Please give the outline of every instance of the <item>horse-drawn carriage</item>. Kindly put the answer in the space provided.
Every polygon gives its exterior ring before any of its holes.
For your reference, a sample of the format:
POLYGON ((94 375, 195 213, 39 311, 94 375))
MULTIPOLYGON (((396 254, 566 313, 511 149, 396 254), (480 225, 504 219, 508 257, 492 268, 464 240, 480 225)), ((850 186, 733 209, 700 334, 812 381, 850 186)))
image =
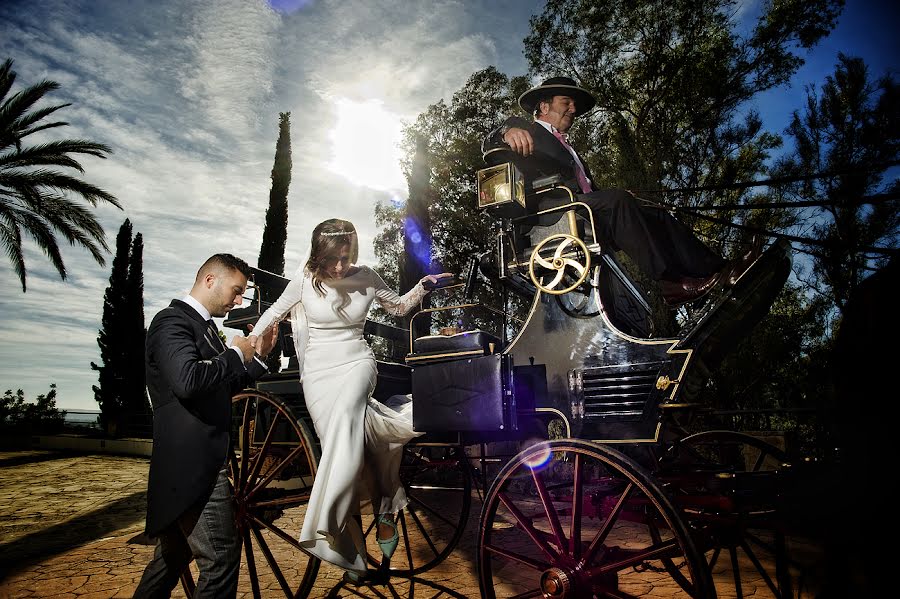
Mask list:
MULTIPOLYGON (((711 571, 728 557, 732 570, 730 595, 743 596, 739 550, 776 597, 794 597, 797 590, 786 545, 783 504, 796 476, 783 450, 749 434, 718 430, 688 434, 698 390, 725 351, 766 313, 791 270, 788 244, 774 242, 733 286, 712 296, 675 336, 656 338, 648 302, 598 237, 591 212, 552 176, 525 180, 515 162, 502 161, 478 172, 479 207, 497 218, 497 245, 475 260, 465 279, 450 287, 463 297, 419 312, 409 331, 369 321, 365 333, 376 338, 382 353, 376 399, 412 392, 415 429, 426 433, 406 446, 401 474, 410 502, 398 517, 400 545, 391 562, 382 563, 373 518, 362 516, 376 585, 395 577, 413 578, 442 562, 456 547, 471 516, 473 493, 482 502, 474 552, 482 597, 651 597, 655 587, 677 587, 685 597, 716 597, 711 571), (472 286, 477 279, 493 281, 501 298, 508 293, 532 299, 524 321, 516 323, 505 306, 484 306, 472 301, 472 286), (444 315, 484 308, 498 319, 495 330, 487 329, 484 318, 454 317, 472 328, 430 334, 444 315), (540 213, 526 209, 529 194, 565 193, 570 202, 540 213)), ((297 538, 317 465, 318 443, 306 416, 296 366, 290 366, 234 397, 231 473, 246 564, 253 596, 308 596, 321 564, 300 550, 297 538)), ((265 310, 260 288, 276 296, 288 281, 264 271, 255 272, 256 304, 230 314, 224 325, 243 329, 265 310)), ((281 344, 289 357, 292 343, 281 344)))

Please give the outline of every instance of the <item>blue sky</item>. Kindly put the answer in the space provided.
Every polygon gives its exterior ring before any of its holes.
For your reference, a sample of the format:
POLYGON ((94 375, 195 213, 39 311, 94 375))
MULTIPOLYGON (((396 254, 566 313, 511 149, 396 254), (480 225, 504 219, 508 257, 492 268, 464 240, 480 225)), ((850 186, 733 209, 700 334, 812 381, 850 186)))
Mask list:
MULTIPOLYGON (((49 100, 74 103, 60 114, 71 124, 59 132, 67 137, 85 137, 111 145, 116 152, 107 160, 85 159, 86 178, 118 196, 125 211, 106 206, 96 210, 111 243, 126 216, 144 237, 145 314, 147 322, 174 297, 185 295, 201 262, 212 253, 226 250, 256 263, 267 204, 279 113, 290 110, 293 160, 286 268, 291 273, 299 264, 314 224, 331 217, 350 218, 360 229, 361 263, 373 263, 374 204, 406 197, 394 145, 403 126, 431 104, 450 97, 474 71, 492 65, 510 75, 526 73, 521 41, 528 34, 528 19, 544 5, 542 0, 417 1, 333 0, 130 0, 5 0, 0 3, 0 56, 13 58, 18 80, 14 91, 48 77, 63 86, 49 100)), ((60 408, 96 409, 91 386, 97 382, 89 362, 100 360, 96 342, 112 255, 102 268, 79 248, 62 248, 70 276, 64 283, 32 243, 25 242, 29 290, 23 294, 7 260, 0 260, 0 276, 7 284, 0 297, 3 339, 0 349, 0 391, 22 388, 30 400, 56 383, 60 408)), ((803 86, 820 83, 833 69, 838 51, 865 57, 875 75, 898 67, 897 21, 887 0, 850 1, 836 31, 810 55, 790 87, 767 92, 756 103, 770 131, 781 132, 804 98, 803 86)), ((753 14, 757 1, 743 3, 742 14, 753 14)))

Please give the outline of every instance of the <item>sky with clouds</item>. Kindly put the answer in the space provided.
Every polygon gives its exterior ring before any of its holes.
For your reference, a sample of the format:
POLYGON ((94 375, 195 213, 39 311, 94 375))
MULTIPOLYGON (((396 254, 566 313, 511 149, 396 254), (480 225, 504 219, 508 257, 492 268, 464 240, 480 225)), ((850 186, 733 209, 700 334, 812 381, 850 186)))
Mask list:
MULTIPOLYGON (((73 102, 58 115, 71 124, 52 134, 104 142, 115 150, 107 160, 84 158, 87 179, 116 195, 125 210, 102 206, 96 210, 112 248, 123 219, 129 218, 144 240, 145 320, 188 291, 200 262, 215 252, 232 252, 255 264, 265 217, 280 112, 291 112, 292 161, 286 270, 292 273, 305 253, 313 226, 328 217, 354 220, 360 232, 361 263, 373 263, 374 207, 377 202, 403 201, 406 192, 397 161, 400 129, 431 104, 450 97, 475 71, 491 65, 512 76, 526 72, 522 41, 528 32, 528 19, 542 9, 543 0, 269 0, 20 0, 0 1, 0 59, 12 57, 18 77, 13 93, 44 78, 56 80, 62 88, 49 96, 50 103, 73 102)), ((64 282, 32 242, 25 241, 28 292, 22 290, 7 260, 0 260, 0 279, 7 283, 0 295, 0 391, 22 388, 29 400, 56 384, 61 409, 97 409, 91 387, 98 380, 89 363, 100 361, 96 341, 112 257, 101 267, 82 249, 62 247, 70 277, 64 282)), ((773 90, 757 101, 770 129, 779 133, 801 101, 804 84, 817 84, 833 69, 838 51, 864 57, 876 75, 897 67, 898 45, 887 0, 850 0, 835 34, 811 55, 790 89, 773 90)), ((751 14, 757 2, 743 7, 751 14)))

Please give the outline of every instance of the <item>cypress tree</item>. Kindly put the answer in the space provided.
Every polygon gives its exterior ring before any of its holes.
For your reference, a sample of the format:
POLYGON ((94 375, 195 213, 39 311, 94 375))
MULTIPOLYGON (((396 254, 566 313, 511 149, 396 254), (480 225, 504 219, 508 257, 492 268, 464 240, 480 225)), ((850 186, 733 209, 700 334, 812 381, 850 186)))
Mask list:
POLYGON ((125 324, 128 320, 127 297, 129 256, 132 237, 132 224, 127 218, 121 226, 116 239, 116 251, 108 286, 105 293, 101 328, 98 335, 101 365, 91 362, 91 368, 98 372, 98 385, 92 386, 95 398, 101 410, 100 421, 102 428, 112 435, 121 434, 123 398, 126 392, 124 378, 127 372, 129 338, 125 324))
MULTIPOLYGON (((409 178, 409 195, 403 221, 403 241, 404 251, 401 257, 401 263, 399 287, 402 293, 406 292, 431 270, 432 248, 431 220, 429 214, 430 174, 427 145, 423 137, 419 136, 416 140, 416 145, 409 178)), ((416 320, 418 330, 414 332, 414 338, 428 333, 428 321, 424 319, 416 320)), ((412 314, 404 318, 404 327, 409 328, 411 322, 412 314)), ((423 307, 428 307, 429 295, 423 300, 423 307)))
MULTIPOLYGON (((284 275, 285 260, 284 256, 287 236, 288 208, 287 199, 291 177, 290 112, 279 113, 279 136, 277 141, 273 168, 271 174, 272 183, 260 251, 257 263, 258 268, 280 275, 284 275)), ((267 362, 270 372, 279 372, 281 352, 276 349, 270 353, 267 362)), ((280 293, 276 290, 262 289, 257 291, 262 302, 270 303, 275 301, 280 293)))
POLYGON ((280 113, 279 136, 277 142, 274 163, 271 175, 272 182, 258 262, 258 268, 283 276, 285 263, 284 253, 286 244, 288 213, 287 197, 291 178, 290 117, 290 112, 280 113))
POLYGON ((125 373, 123 384, 123 406, 131 434, 152 434, 152 415, 146 389, 145 358, 145 347, 146 331, 144 314, 142 261, 143 251, 143 239, 141 233, 136 233, 131 245, 125 294, 126 319, 123 325, 127 328, 125 348, 126 352, 124 365, 125 373))

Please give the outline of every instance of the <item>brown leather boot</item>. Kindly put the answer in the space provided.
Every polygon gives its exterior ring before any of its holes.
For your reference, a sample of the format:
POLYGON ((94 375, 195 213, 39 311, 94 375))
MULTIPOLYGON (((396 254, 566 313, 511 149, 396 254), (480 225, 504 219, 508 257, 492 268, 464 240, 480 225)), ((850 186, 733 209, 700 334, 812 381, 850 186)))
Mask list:
POLYGON ((727 287, 732 287, 759 257, 762 253, 765 240, 763 236, 757 234, 751 239, 750 248, 741 256, 733 261, 725 282, 727 287))
POLYGON ((722 279, 728 272, 727 268, 706 277, 685 277, 681 279, 673 281, 664 280, 660 282, 662 296, 666 304, 672 306, 676 306, 698 300, 708 294, 722 279))

